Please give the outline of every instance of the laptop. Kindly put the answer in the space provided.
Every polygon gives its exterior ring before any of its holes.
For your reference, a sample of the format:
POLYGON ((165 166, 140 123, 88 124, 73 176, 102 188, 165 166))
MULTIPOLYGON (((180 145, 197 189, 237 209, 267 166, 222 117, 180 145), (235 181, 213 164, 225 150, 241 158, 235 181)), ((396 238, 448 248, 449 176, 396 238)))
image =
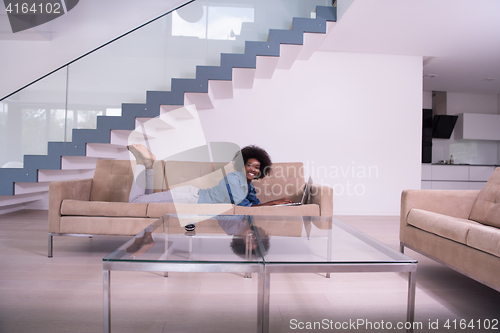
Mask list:
POLYGON ((310 189, 312 185, 312 179, 313 178, 309 177, 308 181, 305 186, 304 189, 301 201, 293 203, 276 205, 274 206, 297 206, 305 204, 309 195, 310 189))

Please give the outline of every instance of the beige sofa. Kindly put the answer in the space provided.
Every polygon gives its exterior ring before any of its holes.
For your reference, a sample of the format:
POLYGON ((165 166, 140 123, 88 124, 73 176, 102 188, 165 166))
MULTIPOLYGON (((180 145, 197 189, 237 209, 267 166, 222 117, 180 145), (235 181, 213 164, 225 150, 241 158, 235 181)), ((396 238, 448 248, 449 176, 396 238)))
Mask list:
MULTIPOLYGON (((284 206, 242 207, 229 204, 128 203, 128 197, 133 179, 132 165, 130 161, 108 160, 98 160, 93 179, 51 182, 49 189, 49 257, 52 256, 53 235, 135 235, 145 228, 156 219, 167 213, 178 214, 232 214, 327 216, 333 215, 333 190, 329 187, 313 184, 307 205, 298 206, 284 206)), ((202 188, 209 188, 216 185, 220 180, 221 168, 225 168, 227 172, 233 171, 226 164, 170 161, 155 163, 155 191, 161 191, 187 184, 202 188), (169 176, 165 177, 166 169, 169 176)), ((283 197, 299 200, 305 185, 302 163, 274 163, 270 176, 254 182, 259 200, 265 202, 283 197)))
POLYGON ((400 225, 400 236, 401 252, 406 247, 414 250, 462 273, 500 292, 500 168, 497 168, 481 191, 469 190, 407 190, 402 193, 400 225))

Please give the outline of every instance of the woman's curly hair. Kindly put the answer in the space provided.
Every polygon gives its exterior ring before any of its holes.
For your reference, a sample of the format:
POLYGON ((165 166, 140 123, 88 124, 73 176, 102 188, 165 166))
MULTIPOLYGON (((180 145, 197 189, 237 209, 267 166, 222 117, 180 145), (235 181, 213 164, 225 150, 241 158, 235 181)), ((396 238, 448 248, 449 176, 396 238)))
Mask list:
MULTIPOLYGON (((246 245, 247 238, 243 235, 233 236, 230 246, 233 252, 242 258, 246 259, 246 245)), ((263 256, 268 253, 270 246, 270 236, 260 227, 254 227, 261 236, 261 239, 264 253, 261 254, 260 247, 251 250, 251 255, 257 255, 263 256)))
POLYGON ((260 163, 260 170, 259 174, 255 179, 260 179, 265 177, 269 175, 271 171, 271 167, 272 163, 269 154, 263 149, 259 147, 254 145, 250 145, 243 148, 235 155, 235 162, 236 160, 235 168, 238 170, 242 170, 247 161, 252 158, 257 159, 260 163), (241 163, 241 159, 239 162, 237 158, 241 152, 242 157, 244 165, 238 165, 241 163))

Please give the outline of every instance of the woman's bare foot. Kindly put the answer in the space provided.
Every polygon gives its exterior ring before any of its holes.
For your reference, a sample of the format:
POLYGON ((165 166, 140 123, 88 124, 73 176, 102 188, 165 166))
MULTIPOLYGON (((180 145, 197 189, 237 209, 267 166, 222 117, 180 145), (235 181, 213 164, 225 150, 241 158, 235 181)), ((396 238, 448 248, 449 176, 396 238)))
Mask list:
POLYGON ((150 152, 146 147, 141 144, 132 144, 126 147, 133 154, 136 159, 138 164, 144 164, 147 169, 151 169, 156 159, 155 155, 150 152))
POLYGON ((143 237, 136 237, 133 244, 126 249, 126 253, 134 253, 138 251, 143 240, 143 237))
POLYGON ((155 243, 153 238, 151 232, 145 232, 143 236, 139 245, 139 247, 135 252, 131 253, 131 256, 139 256, 145 253, 151 248, 153 247, 155 243))

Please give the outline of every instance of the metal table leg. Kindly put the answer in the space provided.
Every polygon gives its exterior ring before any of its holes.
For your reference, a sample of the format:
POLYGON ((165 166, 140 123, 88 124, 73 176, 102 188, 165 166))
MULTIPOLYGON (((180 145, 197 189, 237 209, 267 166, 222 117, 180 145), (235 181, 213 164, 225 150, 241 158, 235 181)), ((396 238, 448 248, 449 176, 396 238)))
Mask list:
POLYGON ((262 288, 259 289, 259 292, 262 291, 262 333, 270 333, 269 327, 270 317, 270 273, 266 270, 266 266, 264 264, 264 272, 260 274, 262 274, 262 288))
POLYGON ((270 273, 266 272, 265 265, 264 267, 264 271, 258 273, 258 294, 257 317, 257 333, 269 333, 269 329, 270 309, 269 305, 270 301, 270 273))
POLYGON ((103 310, 104 328, 103 332, 106 333, 110 333, 111 331, 111 324, 110 301, 110 270, 103 270, 103 310))
POLYGON ((264 331, 263 328, 264 323, 263 322, 264 303, 265 275, 263 272, 259 272, 258 275, 258 289, 257 310, 257 333, 261 333, 264 331))
POLYGON ((412 327, 409 329, 407 329, 407 333, 413 333, 414 314, 415 306, 415 302, 416 280, 416 271, 411 271, 409 272, 408 293, 408 299, 407 318, 407 322, 411 323, 412 327))

